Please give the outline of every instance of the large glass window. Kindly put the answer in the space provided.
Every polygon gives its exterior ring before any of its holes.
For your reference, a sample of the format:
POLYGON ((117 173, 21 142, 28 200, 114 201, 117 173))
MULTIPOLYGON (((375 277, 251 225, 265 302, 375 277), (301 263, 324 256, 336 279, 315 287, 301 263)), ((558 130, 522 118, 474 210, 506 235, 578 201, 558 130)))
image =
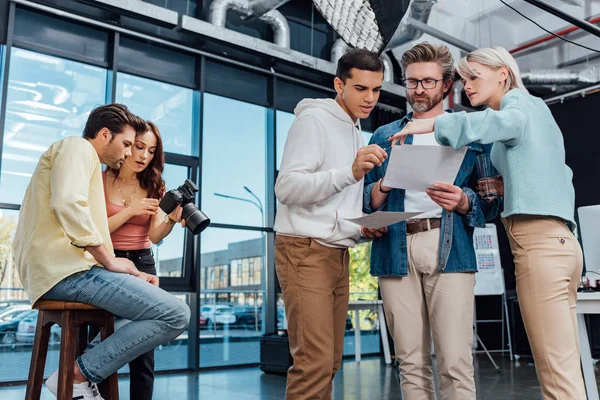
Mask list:
POLYGON ((0 175, 0 202, 16 204, 20 204, 24 196, 25 190, 41 154, 54 142, 68 136, 81 136, 89 112, 95 107, 105 103, 106 79, 106 70, 76 62, 37 53, 13 47, 11 55, 6 108, 6 119, 2 155, 2 169, 0 175))
POLYGON ((161 133, 163 141, 164 151, 186 155, 197 155, 197 148, 194 144, 193 138, 194 134, 193 129, 193 90, 165 83, 155 81, 119 72, 117 82, 116 101, 127 105, 131 111, 142 118, 156 123, 161 133))
POLYGON ((266 174, 266 108, 210 94, 204 96, 204 120, 202 170, 202 209, 214 223, 254 226, 263 226, 264 221, 266 174))
POLYGON ((255 363, 259 362, 259 338, 264 332, 264 310, 263 306, 264 292, 265 250, 265 234, 261 232, 227 229, 209 228, 201 236, 201 252, 200 335, 200 367, 207 367, 255 363))
MULTIPOLYGON (((3 302, 17 300, 25 300, 26 296, 21 284, 17 271, 13 263, 12 246, 12 242, 17 225, 19 212, 15 210, 0 209, 0 311, 2 310, 3 302)), ((0 343, 3 341, 0 336, 0 343)))

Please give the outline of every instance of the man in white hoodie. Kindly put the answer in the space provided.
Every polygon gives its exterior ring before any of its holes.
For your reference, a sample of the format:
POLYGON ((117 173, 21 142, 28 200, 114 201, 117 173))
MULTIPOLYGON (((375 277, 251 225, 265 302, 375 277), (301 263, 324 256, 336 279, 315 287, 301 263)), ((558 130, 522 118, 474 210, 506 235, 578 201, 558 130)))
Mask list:
POLYGON ((360 227, 343 219, 362 215, 363 177, 376 166, 381 166, 387 155, 379 145, 364 146, 359 119, 368 117, 378 100, 382 85, 384 65, 376 53, 354 48, 339 60, 334 84, 337 95, 336 99, 306 99, 301 101, 295 110, 296 118, 289 132, 275 189, 280 204, 275 222, 276 240, 275 258, 277 275, 282 289, 288 326, 290 349, 294 362, 287 375, 286 400, 312 399, 331 400, 332 380, 341 363, 349 296, 348 249, 356 244, 360 237, 360 227))

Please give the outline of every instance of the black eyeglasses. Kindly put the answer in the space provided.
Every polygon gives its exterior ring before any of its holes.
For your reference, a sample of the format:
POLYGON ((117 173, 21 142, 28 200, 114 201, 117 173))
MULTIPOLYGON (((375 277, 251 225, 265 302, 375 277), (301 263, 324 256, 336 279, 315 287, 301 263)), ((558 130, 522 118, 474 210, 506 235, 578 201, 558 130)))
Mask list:
POLYGON ((434 89, 439 81, 443 81, 444 79, 443 78, 437 79, 430 78, 427 78, 423 79, 404 79, 403 82, 406 88, 409 89, 416 89, 420 82, 423 89, 434 89))

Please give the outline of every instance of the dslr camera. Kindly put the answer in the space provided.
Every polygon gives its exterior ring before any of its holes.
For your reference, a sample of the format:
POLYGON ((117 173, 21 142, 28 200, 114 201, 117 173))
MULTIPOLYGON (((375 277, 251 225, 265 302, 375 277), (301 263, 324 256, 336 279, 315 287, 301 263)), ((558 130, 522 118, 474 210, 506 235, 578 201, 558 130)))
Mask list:
POLYGON ((198 209, 194 203, 194 196, 199 190, 193 181, 186 179, 185 183, 176 189, 168 191, 159 203, 159 207, 167 214, 173 212, 178 205, 182 206, 182 218, 185 219, 185 226, 195 235, 196 235, 203 231, 210 224, 210 220, 203 212, 198 209))

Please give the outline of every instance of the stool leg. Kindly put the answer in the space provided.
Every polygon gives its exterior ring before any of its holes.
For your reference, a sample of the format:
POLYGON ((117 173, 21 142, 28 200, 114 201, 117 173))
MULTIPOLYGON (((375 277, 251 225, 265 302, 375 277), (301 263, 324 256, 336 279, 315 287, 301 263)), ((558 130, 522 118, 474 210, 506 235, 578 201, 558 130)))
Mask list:
MULTIPOLYGON (((105 399, 110 400, 119 400, 118 385, 118 376, 117 372, 115 372, 102 382, 99 387, 101 394, 105 399)), ((106 338, 114 333, 114 318, 112 314, 105 312, 104 322, 100 329, 101 335, 101 339, 103 342, 106 338)))
POLYGON ((72 400, 74 369, 77 335, 77 329, 74 312, 69 310, 62 312, 62 321, 61 325, 62 329, 61 337, 59 370, 58 391, 57 400, 72 400))
POLYGON ((85 324, 78 327, 77 344, 77 348, 76 357, 77 357, 83 354, 89 342, 88 337, 88 326, 85 324))
POLYGON ((34 341, 31 360, 25 400, 38 400, 40 399, 43 380, 43 376, 47 353, 50 334, 51 325, 45 325, 45 311, 39 311, 34 341))

